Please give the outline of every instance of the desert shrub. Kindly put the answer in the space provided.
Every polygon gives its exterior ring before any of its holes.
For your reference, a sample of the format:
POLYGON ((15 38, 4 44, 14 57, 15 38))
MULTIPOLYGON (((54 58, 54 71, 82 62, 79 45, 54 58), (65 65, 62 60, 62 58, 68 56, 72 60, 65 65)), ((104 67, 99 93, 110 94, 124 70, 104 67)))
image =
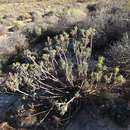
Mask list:
POLYGON ((129 32, 128 32, 124 34, 123 38, 119 41, 117 41, 113 46, 112 45, 110 49, 106 51, 106 57, 108 58, 107 62, 111 65, 111 67, 115 66, 119 66, 122 71, 123 72, 128 76, 130 73, 129 74, 130 61, 130 57, 129 59, 130 55, 130 40, 129 36, 130 38, 129 32))
POLYGON ((5 36, 1 42, 1 44, 0 48, 1 54, 6 54, 7 55, 13 53, 14 53, 18 50, 20 50, 24 49, 28 47, 28 43, 26 37, 22 34, 19 32, 16 32, 12 33, 8 35, 5 36))
MULTIPOLYGON (((98 63, 96 67, 94 72, 92 72, 88 69, 89 67, 89 63, 91 58, 92 46, 92 39, 95 33, 95 29, 91 28, 87 30, 75 28, 75 29, 71 30, 69 34, 65 32, 64 33, 54 37, 52 40, 48 36, 48 40, 45 44, 46 46, 39 53, 35 53, 28 50, 25 50, 23 55, 24 59, 24 63, 17 62, 12 65, 12 72, 9 73, 9 77, 6 82, 7 90, 12 91, 16 93, 22 94, 26 103, 22 107, 23 111, 28 108, 33 110, 33 114, 39 110, 36 106, 40 105, 40 111, 42 111, 42 115, 37 113, 37 120, 41 123, 45 121, 48 116, 51 118, 53 115, 59 117, 57 118, 65 117, 70 109, 71 105, 76 101, 85 96, 86 97, 89 95, 99 95, 101 92, 108 91, 110 92, 113 88, 112 85, 117 86, 125 82, 125 78, 119 73, 119 68, 117 67, 113 70, 110 71, 108 67, 105 65, 105 61, 104 57, 99 57, 98 63)), ((18 116, 22 113, 18 112, 18 116)))
POLYGON ((16 46, 14 47, 21 49, 19 48, 23 49, 21 48, 25 49, 28 45, 26 37, 22 34, 18 32, 15 32, 14 34, 13 32, 8 40, 12 43, 9 43, 13 46, 16 46))
POLYGON ((95 48, 107 47, 111 45, 114 42, 121 39, 123 35, 123 33, 128 31, 129 22, 127 21, 128 17, 126 13, 112 14, 104 14, 104 12, 100 12, 100 13, 97 18, 96 17, 94 24, 96 25, 94 25, 98 32, 95 42, 95 48))
POLYGON ((13 33, 7 33, 1 36, 0 47, 0 68, 1 72, 7 71, 8 65, 7 65, 10 61, 10 59, 13 61, 15 60, 10 58, 13 56, 14 55, 15 55, 21 51, 22 51, 27 48, 28 48, 28 42, 26 36, 19 32, 15 32, 13 33))
POLYGON ((113 44, 117 41, 121 39, 123 37, 123 33, 127 32, 129 29, 130 24, 129 19, 129 11, 125 9, 125 5, 127 4, 127 1, 120 1, 120 3, 118 0, 114 1, 107 1, 108 4, 102 5, 104 4, 99 2, 101 7, 97 7, 97 9, 94 15, 95 16, 88 16, 83 24, 85 24, 82 26, 88 27, 92 27, 96 29, 97 31, 97 32, 93 40, 94 46, 93 44, 93 48, 95 51, 96 52, 98 51, 100 53, 105 49, 103 48, 108 48, 109 46, 113 44))

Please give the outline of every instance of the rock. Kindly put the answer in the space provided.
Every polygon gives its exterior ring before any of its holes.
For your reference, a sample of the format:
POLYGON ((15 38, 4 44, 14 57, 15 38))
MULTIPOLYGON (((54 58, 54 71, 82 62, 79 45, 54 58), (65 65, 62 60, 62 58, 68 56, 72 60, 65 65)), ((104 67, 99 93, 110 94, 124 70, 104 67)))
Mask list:
POLYGON ((8 116, 9 112, 10 112, 14 110, 16 108, 14 108, 17 101, 18 101, 18 97, 13 95, 4 94, 0 94, 0 122, 2 122, 9 119, 9 114, 8 116))
POLYGON ((106 118, 100 117, 98 114, 94 115, 93 113, 89 113, 85 111, 81 111, 74 119, 72 122, 72 123, 69 124, 65 130, 128 130, 130 129, 122 128, 121 128, 108 119, 106 118))

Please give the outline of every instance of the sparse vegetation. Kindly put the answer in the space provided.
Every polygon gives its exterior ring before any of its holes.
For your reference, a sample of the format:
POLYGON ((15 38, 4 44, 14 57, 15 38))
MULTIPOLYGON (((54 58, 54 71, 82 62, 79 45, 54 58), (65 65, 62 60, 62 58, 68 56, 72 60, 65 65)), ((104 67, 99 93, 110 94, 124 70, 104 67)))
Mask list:
MULTIPOLYGON (((0 11, 4 11, 0 18, 0 71, 1 77, 7 77, 2 83, 0 89, 2 93, 10 93, 19 96, 20 100, 13 111, 9 116, 10 120, 7 121, 13 126, 19 128, 19 127, 26 128, 29 130, 33 127, 37 130, 44 129, 54 130, 55 128, 63 129, 70 120, 76 116, 73 116, 83 109, 89 109, 92 103, 92 109, 96 109, 100 114, 110 118, 114 122, 123 127, 128 127, 130 121, 129 106, 129 97, 130 92, 129 83, 130 74, 129 70, 130 66, 130 49, 129 28, 130 26, 128 2, 123 0, 117 1, 108 0, 106 4, 101 0, 91 1, 87 4, 86 0, 70 1, 60 1, 51 2, 46 0, 44 4, 43 1, 33 1, 31 7, 28 2, 23 3, 24 6, 21 6, 22 3, 15 3, 14 6, 13 11, 14 16, 7 11, 4 4, 0 7, 0 11), (16 14, 17 6, 18 4, 20 9, 16 14), (47 7, 48 3, 52 4, 47 7), (56 3, 56 7, 52 6, 56 3)), ((13 7, 12 6, 9 2, 9 7, 13 7)))

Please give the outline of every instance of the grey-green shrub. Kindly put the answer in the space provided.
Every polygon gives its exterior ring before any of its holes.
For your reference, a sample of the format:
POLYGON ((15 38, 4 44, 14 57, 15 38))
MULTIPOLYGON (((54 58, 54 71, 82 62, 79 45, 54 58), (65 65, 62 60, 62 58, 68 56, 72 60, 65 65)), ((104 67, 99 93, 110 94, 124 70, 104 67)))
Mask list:
POLYGON ((123 38, 119 41, 118 41, 112 46, 111 47, 109 50, 106 50, 106 58, 108 58, 107 62, 113 67, 114 66, 119 66, 122 71, 126 73, 126 75, 129 75, 130 74, 129 70, 130 64, 130 35, 129 35, 130 33, 128 32, 124 34, 123 38))

